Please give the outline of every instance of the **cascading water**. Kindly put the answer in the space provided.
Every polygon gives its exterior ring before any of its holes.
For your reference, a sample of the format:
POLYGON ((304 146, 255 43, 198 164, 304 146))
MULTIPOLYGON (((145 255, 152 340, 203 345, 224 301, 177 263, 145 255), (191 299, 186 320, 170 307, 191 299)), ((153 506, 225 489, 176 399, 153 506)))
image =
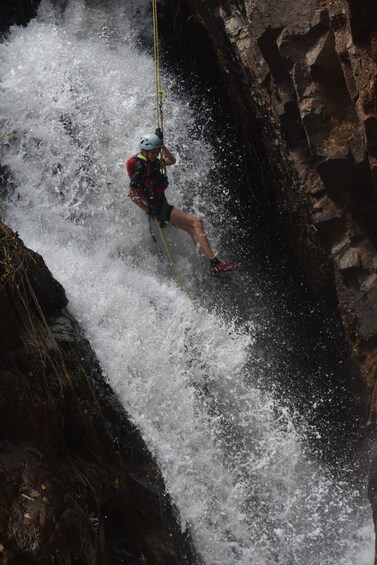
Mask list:
MULTIPOLYGON (((150 33, 149 2, 67 2, 62 9, 46 0, 41 5, 38 17, 25 28, 14 28, 5 43, 0 46, 2 133, 17 131, 2 143, 1 162, 11 170, 14 187, 9 190, 6 219, 30 247, 41 253, 56 278, 66 287, 71 309, 83 326, 111 383, 157 459, 184 526, 189 526, 199 553, 207 565, 254 564, 337 565, 370 564, 373 556, 372 526, 366 502, 349 482, 336 478, 307 452, 304 426, 258 382, 252 335, 259 322, 246 325, 210 307, 222 287, 207 278, 206 269, 189 239, 170 226, 165 232, 176 261, 198 302, 195 308, 178 284, 165 257, 152 240, 145 217, 126 197, 128 184, 123 161, 137 150, 135 145, 141 133, 154 130, 154 62, 139 46, 140 38, 150 33)), ((164 76, 168 100, 165 124, 168 145, 177 153, 177 165, 171 170, 168 197, 176 206, 188 208, 209 219, 206 229, 216 248, 221 240, 219 226, 230 194, 214 184, 215 154, 206 137, 206 122, 212 118, 210 106, 202 109, 200 130, 185 94, 173 76, 164 76), (216 209, 212 195, 217 191, 216 209)))

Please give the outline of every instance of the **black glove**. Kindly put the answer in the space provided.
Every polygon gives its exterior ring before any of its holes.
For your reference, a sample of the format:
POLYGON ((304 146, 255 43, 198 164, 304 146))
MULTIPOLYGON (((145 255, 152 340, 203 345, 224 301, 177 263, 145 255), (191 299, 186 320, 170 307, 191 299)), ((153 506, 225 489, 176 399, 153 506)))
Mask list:
POLYGON ((163 144, 163 134, 162 130, 158 127, 155 131, 155 135, 157 135, 160 139, 163 144))

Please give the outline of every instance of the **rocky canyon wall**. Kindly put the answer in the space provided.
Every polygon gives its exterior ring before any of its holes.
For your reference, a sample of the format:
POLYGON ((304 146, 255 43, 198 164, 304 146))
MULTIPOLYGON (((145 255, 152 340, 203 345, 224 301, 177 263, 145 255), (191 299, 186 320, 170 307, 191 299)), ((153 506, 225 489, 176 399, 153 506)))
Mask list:
POLYGON ((312 0, 302 3, 291 0, 186 0, 183 4, 192 11, 212 42, 230 95, 238 106, 245 141, 254 140, 248 157, 252 160, 260 145, 265 153, 264 172, 256 182, 274 189, 274 206, 282 217, 301 261, 313 286, 320 290, 330 286, 335 288, 346 333, 368 388, 367 403, 370 424, 375 425, 376 416, 377 350, 377 118, 376 82, 377 58, 377 9, 374 1, 312 0))
POLYGON ((97 359, 75 321, 66 309, 67 301, 64 290, 54 279, 39 255, 26 248, 16 234, 0 222, 0 562, 11 565, 21 563, 96 564, 101 565, 123 563, 197 563, 187 535, 181 533, 177 514, 171 504, 158 468, 142 439, 103 377, 97 359))

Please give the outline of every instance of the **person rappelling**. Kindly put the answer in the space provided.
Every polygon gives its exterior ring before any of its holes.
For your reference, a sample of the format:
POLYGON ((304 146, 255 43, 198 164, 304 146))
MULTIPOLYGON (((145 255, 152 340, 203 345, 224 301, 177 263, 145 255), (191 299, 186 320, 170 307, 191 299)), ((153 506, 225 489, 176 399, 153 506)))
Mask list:
MULTIPOLYGON (((155 219, 161 238, 167 251, 166 243, 161 230, 170 223, 187 232, 199 246, 204 256, 208 260, 211 273, 216 275, 237 270, 237 265, 233 263, 225 263, 215 256, 205 233, 202 220, 198 217, 177 209, 168 203, 165 196, 165 190, 169 184, 166 173, 166 167, 175 164, 176 159, 163 142, 163 114, 162 107, 163 93, 161 88, 158 33, 157 0, 152 0, 153 14, 156 93, 157 128, 155 133, 148 133, 142 136, 139 142, 139 152, 128 159, 126 165, 130 180, 128 195, 134 203, 140 207, 150 218, 155 219)), ((171 259, 172 264, 180 278, 181 277, 171 259)))
POLYGON ((165 189, 169 186, 165 168, 174 164, 176 159, 167 147, 163 144, 162 132, 159 127, 156 132, 143 135, 139 142, 139 152, 127 160, 126 165, 130 180, 128 195, 134 203, 140 207, 149 217, 156 220, 161 228, 166 227, 169 222, 188 233, 198 245, 204 256, 208 260, 211 273, 214 275, 237 270, 237 264, 222 262, 216 257, 205 233, 202 220, 198 217, 178 209, 169 204, 165 196, 165 189))

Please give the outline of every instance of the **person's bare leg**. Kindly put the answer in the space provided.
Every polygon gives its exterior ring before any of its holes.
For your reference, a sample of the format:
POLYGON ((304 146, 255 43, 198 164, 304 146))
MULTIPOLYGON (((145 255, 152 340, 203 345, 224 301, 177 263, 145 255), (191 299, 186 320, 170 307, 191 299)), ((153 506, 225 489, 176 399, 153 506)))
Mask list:
POLYGON ((174 225, 188 233, 198 244, 204 255, 208 260, 213 259, 214 255, 204 230, 203 221, 199 218, 177 209, 173 208, 171 212, 170 220, 174 225))

